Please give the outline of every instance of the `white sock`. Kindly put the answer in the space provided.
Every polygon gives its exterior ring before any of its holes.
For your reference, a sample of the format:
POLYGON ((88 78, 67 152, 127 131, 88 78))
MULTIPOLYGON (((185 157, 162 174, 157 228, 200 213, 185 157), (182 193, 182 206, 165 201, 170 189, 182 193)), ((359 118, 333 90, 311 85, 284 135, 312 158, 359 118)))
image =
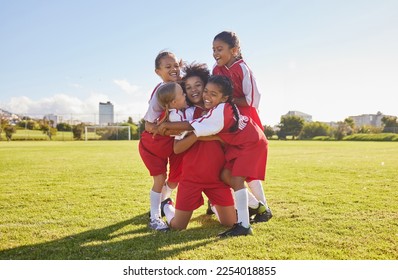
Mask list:
POLYGON ((161 217, 160 207, 161 201, 161 193, 153 192, 155 191, 151 190, 150 195, 150 216, 151 220, 156 219, 161 217))
POLYGON ((248 205, 250 208, 257 209, 259 204, 259 202, 256 198, 252 193, 248 191, 248 205))
POLYGON ((248 185, 251 191, 256 198, 260 201, 267 207, 268 207, 266 199, 261 182, 260 180, 254 180, 250 182, 248 182, 248 185))
POLYGON ((213 205, 211 205, 211 208, 216 217, 217 217, 218 221, 220 221, 220 220, 216 207, 213 205))
POLYGON ((236 205, 238 217, 238 223, 241 223, 242 226, 248 228, 250 225, 249 219, 248 202, 248 192, 247 188, 244 188, 237 191, 235 191, 236 205))
POLYGON ((165 204, 163 208, 163 210, 164 212, 168 223, 170 224, 172 219, 174 218, 175 214, 175 209, 173 205, 171 204, 165 204))
POLYGON ((173 189, 172 189, 168 186, 167 182, 166 182, 162 189, 161 196, 161 201, 163 201, 171 196, 173 189))

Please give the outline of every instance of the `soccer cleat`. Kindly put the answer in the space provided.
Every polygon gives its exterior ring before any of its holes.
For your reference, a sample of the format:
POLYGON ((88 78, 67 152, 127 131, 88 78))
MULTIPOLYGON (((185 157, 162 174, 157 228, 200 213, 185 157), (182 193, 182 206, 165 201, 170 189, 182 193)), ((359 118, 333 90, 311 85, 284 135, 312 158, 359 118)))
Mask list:
POLYGON ((169 198, 165 199, 165 200, 161 202, 161 216, 164 217, 165 215, 164 210, 163 210, 165 205, 168 204, 174 205, 173 204, 173 202, 171 198, 169 198))
POLYGON ((218 233, 218 237, 222 238, 226 237, 241 236, 252 235, 253 233, 252 229, 250 226, 247 228, 244 227, 240 224, 242 223, 236 223, 232 228, 226 231, 219 234, 218 233))
POLYGON ((166 222, 165 222, 160 218, 156 218, 158 219, 151 219, 148 225, 151 229, 158 231, 165 231, 169 230, 169 228, 166 222))
POLYGON ((267 207, 261 202, 259 200, 258 206, 257 208, 253 208, 249 207, 248 210, 249 208, 249 217, 251 217, 258 214, 262 214, 266 212, 267 211, 267 207))
POLYGON ((253 217, 255 218, 250 219, 250 223, 257 223, 266 222, 270 220, 273 216, 270 208, 267 208, 265 212, 260 214, 257 214, 253 217))
POLYGON ((209 200, 208 201, 208 207, 206 211, 206 214, 209 215, 213 215, 214 213, 212 209, 211 208, 211 204, 209 200))

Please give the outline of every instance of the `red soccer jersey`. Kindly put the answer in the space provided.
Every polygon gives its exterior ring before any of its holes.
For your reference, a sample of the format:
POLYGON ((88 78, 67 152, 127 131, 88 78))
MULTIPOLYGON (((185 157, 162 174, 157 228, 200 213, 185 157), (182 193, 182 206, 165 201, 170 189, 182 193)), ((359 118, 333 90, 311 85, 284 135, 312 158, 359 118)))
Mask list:
MULTIPOLYGON (((179 182, 176 204, 176 209, 187 211, 192 211, 203 205, 203 200, 202 193, 205 193, 213 205, 228 206, 234 205, 234 200, 230 188, 221 181, 220 175, 225 163, 225 157, 223 149, 219 141, 198 141, 184 153, 181 178, 179 182)), ((204 110, 198 106, 189 108, 191 119, 201 117, 204 110)))
POLYGON ((198 136, 218 135, 227 145, 225 147, 225 155, 227 162, 227 166, 231 168, 233 176, 249 177, 253 179, 265 180, 265 174, 268 146, 268 142, 263 132, 253 121, 250 117, 239 115, 239 122, 238 129, 233 132, 229 131, 235 122, 233 110, 232 106, 228 103, 221 103, 209 111, 206 115, 201 118, 191 121, 191 124, 194 129, 194 133, 198 136))
MULTIPOLYGON (((159 175, 167 172, 167 166, 170 165, 168 179, 171 182, 178 182, 180 178, 182 157, 181 155, 175 155, 173 151, 173 145, 174 139, 173 137, 156 135, 154 138, 151 132, 143 131, 140 138, 139 147, 140 155, 151 176, 159 175)), ((148 109, 143 120, 154 123, 165 114, 164 109, 161 108, 157 101, 156 94, 157 89, 164 83, 161 83, 156 86, 151 95, 148 109)))
POLYGON ((250 116, 258 125, 261 129, 263 127, 260 119, 258 113, 258 109, 260 101, 261 95, 257 87, 256 81, 254 76, 250 69, 242 58, 233 64, 229 67, 225 66, 219 66, 215 65, 212 71, 213 75, 222 75, 230 78, 233 84, 234 89, 233 96, 235 98, 244 98, 249 106, 239 106, 239 109, 243 115, 250 116))

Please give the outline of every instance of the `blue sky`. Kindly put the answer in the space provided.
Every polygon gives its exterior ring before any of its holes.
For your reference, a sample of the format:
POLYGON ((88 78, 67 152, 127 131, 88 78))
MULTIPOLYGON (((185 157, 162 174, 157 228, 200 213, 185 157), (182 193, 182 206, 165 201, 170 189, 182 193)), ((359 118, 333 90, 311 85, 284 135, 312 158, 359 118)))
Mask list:
POLYGON ((37 116, 52 113, 90 121, 98 117, 98 102, 111 101, 114 105, 117 120, 126 120, 129 115, 136 121, 145 113, 151 91, 160 80, 154 72, 154 60, 159 51, 166 49, 171 51, 186 62, 203 62, 213 67, 212 42, 215 35, 224 30, 236 31, 240 39, 243 56, 256 77, 262 96, 260 107, 260 116, 264 124, 273 125, 278 123, 281 115, 291 110, 298 110, 312 115, 314 120, 325 121, 339 121, 351 115, 380 112, 390 115, 398 115, 398 1, 376 0, 295 1, 291 0, 239 1, 129 1, 125 0, 101 1, 66 1, 0 0, 0 107, 9 111, 37 116))

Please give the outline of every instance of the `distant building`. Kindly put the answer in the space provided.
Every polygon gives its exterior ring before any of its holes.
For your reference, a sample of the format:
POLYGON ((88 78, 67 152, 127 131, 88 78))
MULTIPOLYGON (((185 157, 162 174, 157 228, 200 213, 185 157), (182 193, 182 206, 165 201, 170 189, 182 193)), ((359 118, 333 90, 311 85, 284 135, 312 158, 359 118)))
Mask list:
POLYGON ((62 122, 62 117, 60 117, 56 115, 52 114, 47 114, 49 115, 45 115, 44 118, 51 122, 52 126, 52 127, 56 127, 57 125, 57 124, 62 122))
POLYGON ((302 118, 307 122, 312 122, 312 116, 308 114, 302 112, 296 111, 290 111, 286 114, 282 116, 297 116, 302 118))
POLYGON ((385 116, 381 112, 377 112, 377 114, 364 114, 356 116, 350 116, 349 118, 353 119, 356 127, 368 126, 381 127, 383 123, 382 123, 381 119, 385 116))
POLYGON ((99 105, 99 124, 102 125, 110 125, 114 123, 114 107, 112 103, 108 101, 109 102, 104 103, 100 102, 99 105))
POLYGON ((0 108, 0 124, 5 121, 9 124, 10 124, 14 125, 20 121, 21 117, 13 113, 7 111, 0 108))

